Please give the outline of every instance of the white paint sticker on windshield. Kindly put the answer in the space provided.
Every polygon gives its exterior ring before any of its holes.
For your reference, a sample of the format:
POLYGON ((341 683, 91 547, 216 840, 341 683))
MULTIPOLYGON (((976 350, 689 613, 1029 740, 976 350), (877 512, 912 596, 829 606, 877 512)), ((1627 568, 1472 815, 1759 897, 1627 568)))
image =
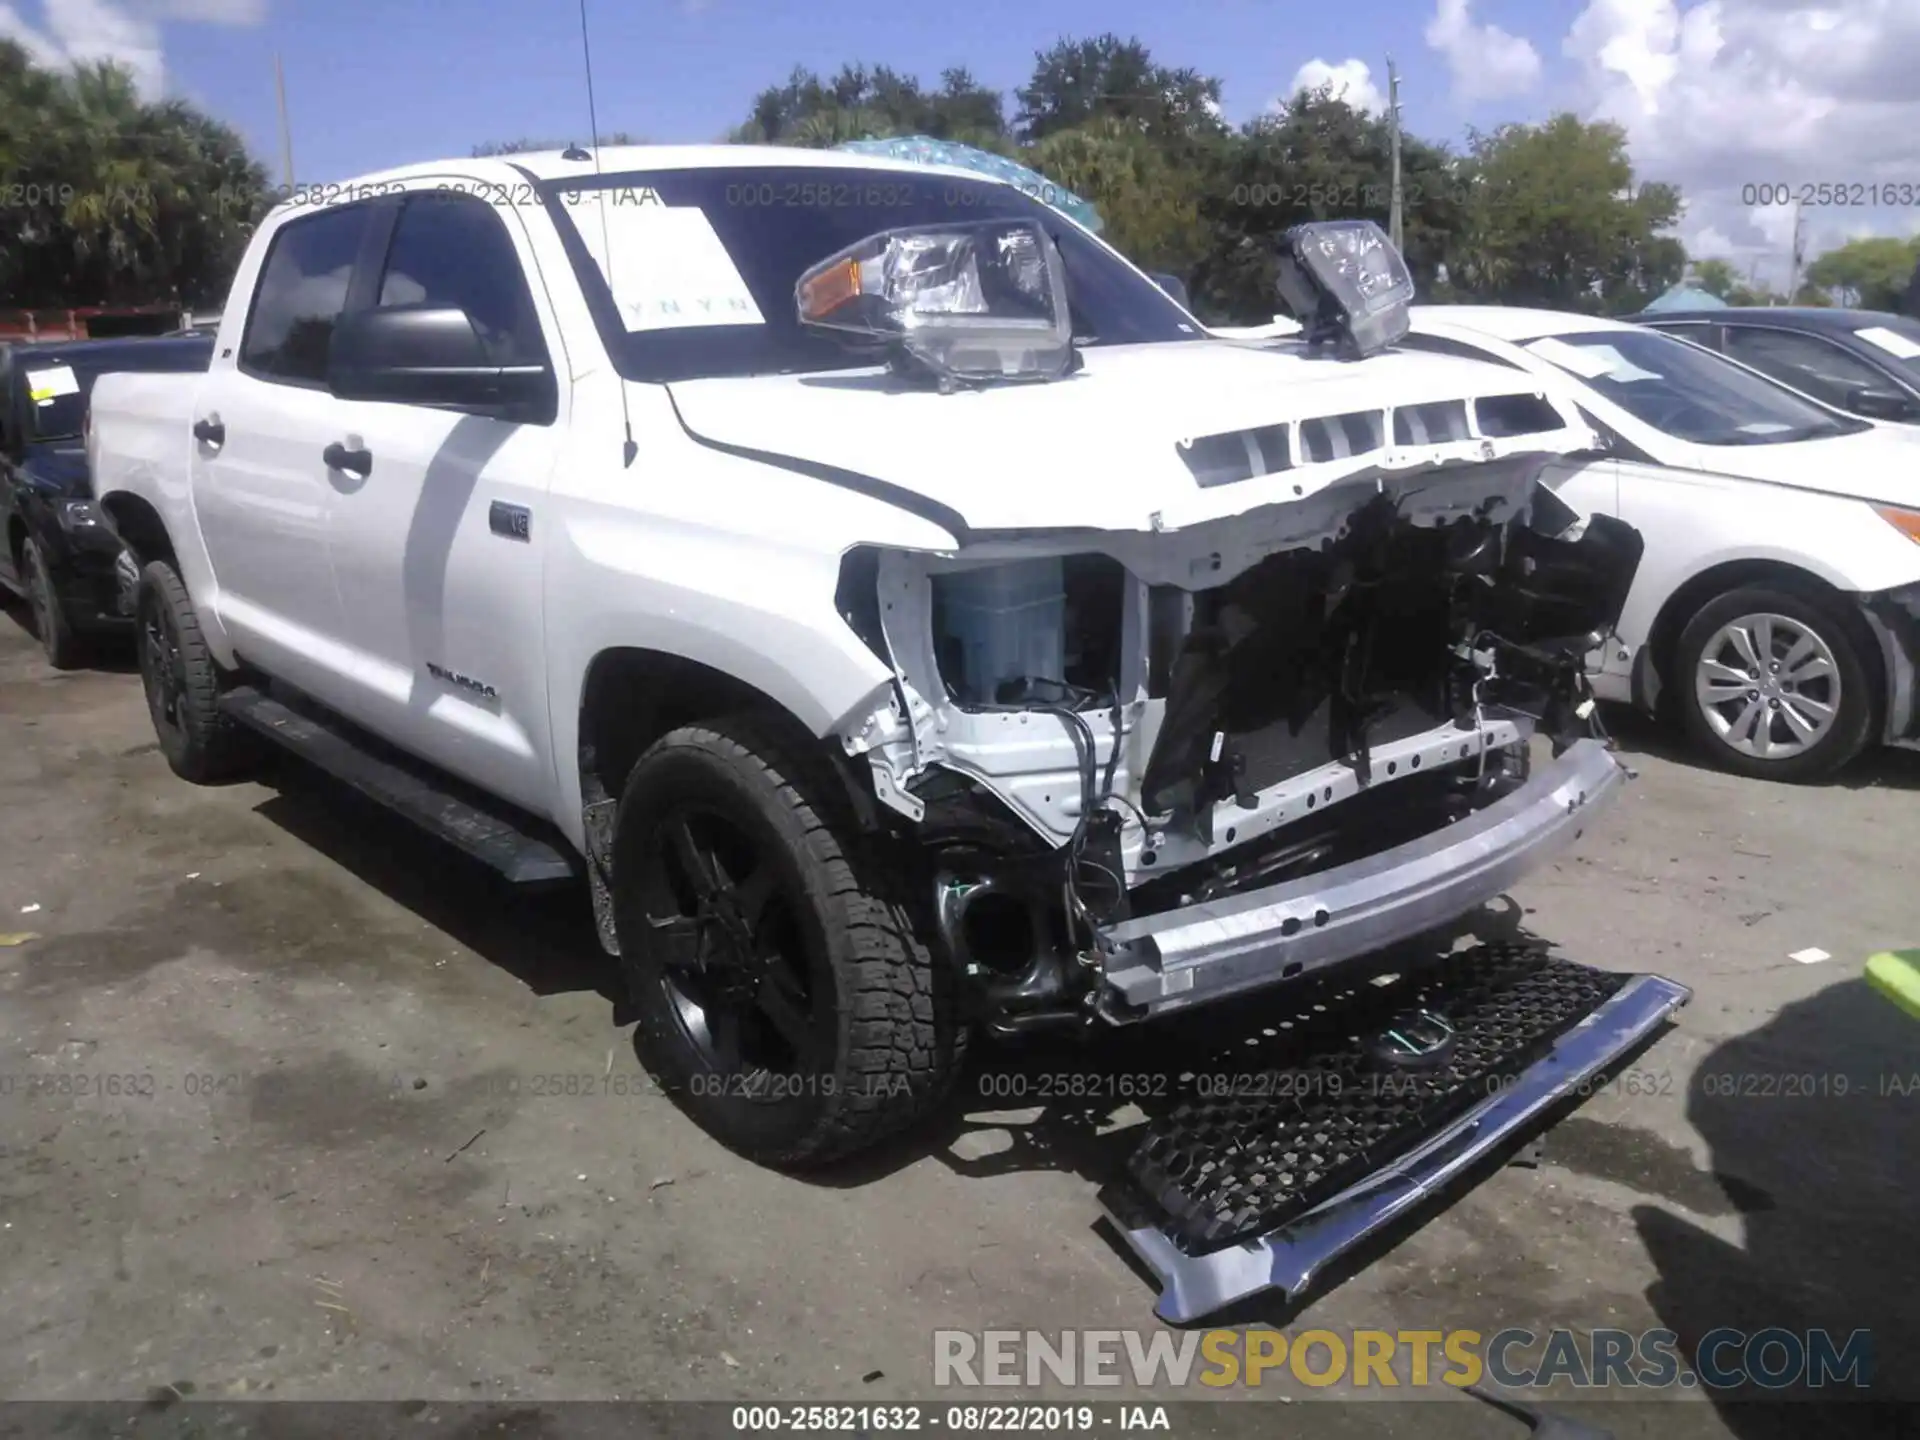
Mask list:
POLYGON ((581 238, 599 266, 629 331, 720 325, 761 325, 766 322, 738 269, 704 212, 696 206, 666 206, 652 190, 583 191, 570 212, 581 238))
POLYGON ((37 404, 46 405, 61 397, 80 393, 80 386, 74 372, 70 366, 62 365, 26 372, 26 376, 29 398, 37 404))
POLYGON ((1920 344, 1886 327, 1868 327, 1854 331, 1857 337, 1901 359, 1912 359, 1920 356, 1920 344))
POLYGON ((1549 337, 1536 340, 1524 347, 1537 357, 1584 378, 1593 379, 1605 374, 1609 368, 1605 359, 1583 347, 1571 345, 1561 340, 1549 337))
POLYGON ((1576 346, 1550 338, 1536 341, 1527 347, 1533 353, 1588 379, 1605 379, 1621 382, 1661 379, 1657 374, 1633 364, 1615 346, 1602 344, 1576 346))

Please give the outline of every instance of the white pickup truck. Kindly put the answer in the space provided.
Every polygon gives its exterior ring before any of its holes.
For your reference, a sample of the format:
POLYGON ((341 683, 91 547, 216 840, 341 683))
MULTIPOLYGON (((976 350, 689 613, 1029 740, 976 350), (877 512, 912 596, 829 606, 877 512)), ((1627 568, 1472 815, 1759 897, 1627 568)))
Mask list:
POLYGON ((644 1060, 715 1136, 767 1164, 818 1164, 900 1129, 942 1092, 972 1031, 1027 1032, 1139 1021, 1325 972, 1468 913, 1581 832, 1624 774, 1594 730, 1581 661, 1616 618, 1642 548, 1630 526, 1574 513, 1535 482, 1546 461, 1595 444, 1591 429, 1510 368, 1391 349, 1405 322, 1404 267, 1371 225, 1308 227, 1282 266, 1314 317, 1297 343, 1223 341, 1093 234, 1004 185, 980 176, 808 151, 653 147, 422 164, 306 195, 265 219, 238 270, 206 375, 107 375, 93 396, 92 476, 138 606, 144 687, 166 759, 189 781, 234 774, 268 735, 525 883, 587 876, 603 941, 631 984, 644 1060), (1553 761, 1527 764, 1536 729, 1554 739, 1553 761))

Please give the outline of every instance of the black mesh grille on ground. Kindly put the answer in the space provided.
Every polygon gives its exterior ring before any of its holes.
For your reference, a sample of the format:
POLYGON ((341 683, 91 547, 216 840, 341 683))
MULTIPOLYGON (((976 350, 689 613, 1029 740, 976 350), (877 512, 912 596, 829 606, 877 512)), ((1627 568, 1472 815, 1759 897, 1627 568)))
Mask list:
POLYGON ((1204 1253, 1249 1235, 1270 1232, 1398 1157, 1539 1058, 1554 1041, 1620 989, 1629 977, 1554 959, 1534 945, 1482 945, 1442 961, 1411 987, 1401 983, 1341 1005, 1319 1005, 1284 1026, 1289 1049, 1280 1067, 1201 1078, 1201 1095, 1152 1122, 1129 1162, 1131 1179, 1169 1235, 1188 1253, 1204 1253), (1451 1046, 1425 1068, 1401 1068, 1370 1053, 1369 1040, 1402 1016, 1422 1009, 1441 1015, 1453 1031, 1451 1046))

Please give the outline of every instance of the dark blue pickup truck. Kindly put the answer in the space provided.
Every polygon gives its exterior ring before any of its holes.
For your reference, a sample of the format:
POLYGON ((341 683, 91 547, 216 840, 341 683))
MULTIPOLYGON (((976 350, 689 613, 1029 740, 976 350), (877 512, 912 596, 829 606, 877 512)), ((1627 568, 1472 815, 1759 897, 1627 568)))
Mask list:
POLYGON ((120 546, 95 513, 83 438, 90 393, 96 376, 112 371, 204 371, 209 367, 214 341, 210 334, 179 337, 72 341, 0 345, 0 527, 7 543, 0 550, 0 585, 27 599, 38 636, 52 665, 65 670, 82 662, 90 639, 131 625, 119 604, 114 565, 120 546))

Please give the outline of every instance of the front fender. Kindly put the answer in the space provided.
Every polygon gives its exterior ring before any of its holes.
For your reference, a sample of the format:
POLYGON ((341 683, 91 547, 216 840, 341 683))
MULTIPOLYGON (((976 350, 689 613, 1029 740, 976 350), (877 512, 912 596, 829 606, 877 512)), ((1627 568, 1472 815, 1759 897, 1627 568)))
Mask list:
POLYGON ((892 673, 857 637, 834 606, 840 558, 836 552, 766 537, 672 525, 660 517, 603 512, 565 527, 548 574, 548 640, 552 726, 562 792, 557 820, 580 845, 580 775, 567 758, 578 753, 580 703, 594 658, 611 649, 644 649, 699 663, 759 691, 818 737, 832 734, 850 716, 875 705, 891 686, 892 673))

